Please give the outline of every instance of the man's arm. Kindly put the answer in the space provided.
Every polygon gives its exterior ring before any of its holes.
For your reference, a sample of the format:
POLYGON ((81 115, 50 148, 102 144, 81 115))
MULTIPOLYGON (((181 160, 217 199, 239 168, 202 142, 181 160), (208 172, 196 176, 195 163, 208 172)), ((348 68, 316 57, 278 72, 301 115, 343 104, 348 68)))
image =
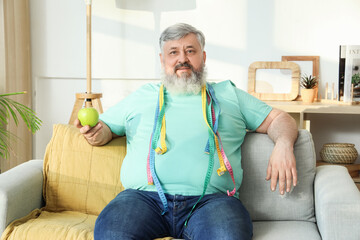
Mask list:
POLYGON ((80 133, 82 133, 85 138, 89 143, 90 144, 94 146, 99 146, 104 145, 110 141, 112 140, 112 138, 118 137, 116 134, 112 133, 110 129, 104 122, 100 121, 92 129, 89 125, 83 126, 81 125, 79 120, 77 118, 74 123, 75 126, 80 129, 80 133))
POLYGON ((298 135, 298 129, 295 120, 287 113, 277 109, 273 109, 269 114, 264 121, 256 130, 258 132, 267 134, 274 141, 275 145, 271 156, 269 162, 267 170, 266 180, 271 180, 271 190, 275 191, 278 178, 279 180, 279 188, 280 194, 284 194, 285 188, 288 193, 291 189, 291 182, 295 187, 297 183, 297 174, 295 157, 293 151, 293 147, 298 135))

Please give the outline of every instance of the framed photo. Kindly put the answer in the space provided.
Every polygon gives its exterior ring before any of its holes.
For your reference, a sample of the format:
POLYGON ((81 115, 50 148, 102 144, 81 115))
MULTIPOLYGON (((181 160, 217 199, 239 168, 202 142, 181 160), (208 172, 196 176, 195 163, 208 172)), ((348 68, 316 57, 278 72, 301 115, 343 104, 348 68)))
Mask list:
MULTIPOLYGON (((290 61, 294 62, 309 61, 312 63, 312 69, 311 74, 312 76, 316 76, 318 80, 318 85, 319 83, 319 61, 320 57, 318 56, 282 56, 282 61, 290 61)), ((305 74, 310 75, 310 73, 301 69, 301 63, 299 63, 300 67, 300 74, 305 74)), ((317 86, 316 91, 315 102, 318 98, 318 88, 317 86)))
MULTIPOLYGON (((261 62, 256 62, 252 63, 249 67, 248 76, 248 93, 262 100, 274 100, 291 101, 296 99, 298 95, 299 91, 299 87, 300 71, 299 65, 293 62, 288 61, 276 62, 263 62, 259 61, 261 62), (287 69, 291 71, 291 82, 290 91, 285 93, 275 93, 272 91, 265 92, 263 91, 257 91, 256 85, 257 78, 256 76, 259 69, 273 70, 276 69, 287 69)), ((272 82, 274 79, 268 79, 267 82, 272 82)))

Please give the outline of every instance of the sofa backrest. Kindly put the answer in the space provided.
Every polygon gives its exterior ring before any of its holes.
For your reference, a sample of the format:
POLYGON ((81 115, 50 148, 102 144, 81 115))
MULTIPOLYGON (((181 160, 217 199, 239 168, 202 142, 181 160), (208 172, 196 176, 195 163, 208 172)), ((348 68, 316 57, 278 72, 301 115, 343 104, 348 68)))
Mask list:
MULTIPOLYGON (((66 210, 98 215, 101 211, 123 188, 120 179, 121 165, 126 153, 126 137, 121 137, 113 140, 105 146, 97 147, 91 146, 73 125, 57 124, 53 126, 53 136, 47 147, 44 160, 44 178, 43 191, 47 211, 62 211, 66 210)), ((311 134, 303 129, 299 134, 294 150, 297 161, 298 179, 298 185, 288 194, 282 196, 277 192, 270 191, 270 182, 265 182, 267 164, 274 145, 267 135, 258 133, 247 133, 242 148, 242 164, 244 172, 243 182, 240 191, 240 198, 250 213, 252 219, 261 221, 270 220, 295 220, 314 221, 313 183, 315 174, 315 154, 311 134)))
POLYGON ((293 188, 291 192, 280 196, 278 189, 273 193, 270 189, 270 181, 265 180, 268 163, 274 144, 272 140, 265 134, 255 133, 248 133, 245 138, 242 148, 242 153, 243 181, 240 190, 240 199, 248 210, 253 221, 282 220, 290 220, 315 221, 314 206, 313 185, 315 176, 316 164, 315 152, 311 134, 305 130, 299 130, 299 135, 294 147, 298 176, 298 182, 297 186, 293 188))

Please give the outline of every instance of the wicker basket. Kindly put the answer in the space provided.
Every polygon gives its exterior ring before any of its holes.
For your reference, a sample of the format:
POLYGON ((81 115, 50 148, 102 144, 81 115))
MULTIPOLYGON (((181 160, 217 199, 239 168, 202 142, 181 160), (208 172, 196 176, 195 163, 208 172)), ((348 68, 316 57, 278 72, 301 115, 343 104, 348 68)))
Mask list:
POLYGON ((351 164, 355 162, 358 156, 358 153, 356 149, 354 144, 346 143, 327 143, 329 144, 324 144, 320 152, 320 155, 323 161, 330 163, 345 164, 351 164))

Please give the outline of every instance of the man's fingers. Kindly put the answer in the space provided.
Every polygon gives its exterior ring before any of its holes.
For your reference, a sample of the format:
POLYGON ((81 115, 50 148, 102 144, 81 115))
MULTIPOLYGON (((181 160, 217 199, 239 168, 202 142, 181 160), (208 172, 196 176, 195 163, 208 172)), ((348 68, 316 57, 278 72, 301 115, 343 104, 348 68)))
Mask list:
POLYGON ((269 163, 267 170, 267 174, 265 179, 268 181, 269 179, 270 181, 271 175, 272 168, 270 164, 269 163))
POLYGON ((78 128, 82 128, 83 127, 80 122, 79 119, 76 118, 73 124, 78 128))
POLYGON ((80 128, 80 133, 83 134, 87 134, 91 128, 89 125, 87 125, 80 128))
POLYGON ((292 176, 291 172, 290 170, 286 170, 286 192, 290 192, 291 188, 291 184, 293 179, 292 176))
POLYGON ((271 181, 270 186, 272 191, 275 191, 277 183, 278 177, 278 173, 279 175, 278 171, 273 169, 271 173, 271 181))
POLYGON ((89 138, 87 139, 94 137, 102 127, 102 125, 98 123, 97 125, 96 125, 92 128, 86 133, 86 138, 89 138))
POLYGON ((296 168, 293 168, 292 170, 293 184, 294 188, 297 184, 297 172, 296 168))
POLYGON ((291 190, 291 185, 296 186, 297 184, 297 174, 296 169, 294 170, 278 171, 275 169, 271 169, 271 167, 268 167, 268 169, 266 179, 267 180, 271 179, 270 187, 272 191, 276 190, 277 183, 279 186, 279 191, 282 196, 285 192, 285 188, 286 188, 286 192, 290 192, 291 190), (269 174, 269 169, 271 172, 270 176, 269 174))
POLYGON ((285 190, 286 175, 284 171, 279 171, 279 191, 281 195, 283 195, 285 190))
POLYGON ((111 130, 101 121, 99 121, 94 127, 88 126, 90 125, 82 126, 80 122, 77 118, 74 122, 74 125, 79 128, 79 131, 84 137, 88 142, 89 144, 94 145, 101 145, 105 144, 110 141, 112 138, 117 136, 114 133, 112 137, 112 135, 111 130))

